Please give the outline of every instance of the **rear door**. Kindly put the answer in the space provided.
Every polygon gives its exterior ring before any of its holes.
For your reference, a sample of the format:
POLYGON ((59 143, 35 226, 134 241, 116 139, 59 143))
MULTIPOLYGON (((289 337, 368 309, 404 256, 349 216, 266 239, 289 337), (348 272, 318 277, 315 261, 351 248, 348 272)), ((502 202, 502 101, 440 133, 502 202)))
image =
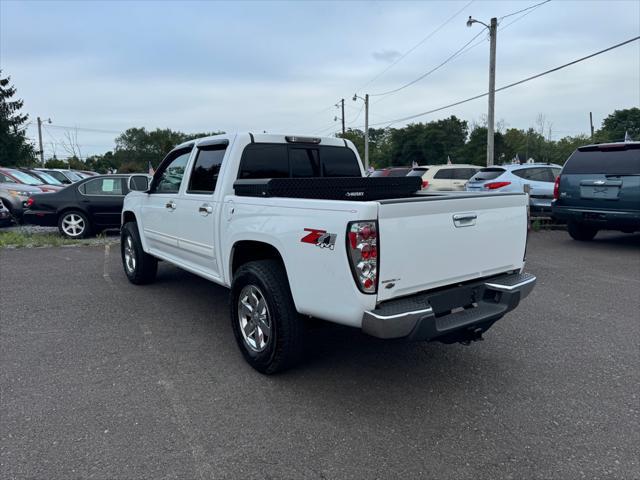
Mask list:
POLYGON ((120 225, 122 208, 125 194, 125 179, 121 177, 102 177, 87 181, 78 186, 79 200, 83 207, 89 214, 91 223, 103 227, 116 227, 120 225))
POLYGON ((450 191, 454 190, 455 172, 456 168, 448 168, 444 167, 439 169, 434 175, 430 187, 430 191, 450 191))
POLYGON ((451 194, 409 199, 379 201, 379 280, 378 301, 385 300, 413 293, 521 268, 523 261, 527 230, 526 195, 518 193, 485 195, 451 194), (393 284, 389 289, 384 285, 393 284))
POLYGON ((217 277, 220 271, 216 256, 216 220, 219 216, 221 205, 214 195, 216 188, 218 177, 229 142, 227 139, 215 139, 202 142, 197 147, 194 160, 189 164, 190 175, 185 180, 186 186, 177 201, 179 205, 171 217, 177 228, 176 236, 181 261, 195 269, 217 277))
POLYGON ((631 210, 640 210, 640 143, 608 145, 584 147, 576 151, 567 161, 561 173, 560 188, 560 199, 557 205, 594 209, 631 210))

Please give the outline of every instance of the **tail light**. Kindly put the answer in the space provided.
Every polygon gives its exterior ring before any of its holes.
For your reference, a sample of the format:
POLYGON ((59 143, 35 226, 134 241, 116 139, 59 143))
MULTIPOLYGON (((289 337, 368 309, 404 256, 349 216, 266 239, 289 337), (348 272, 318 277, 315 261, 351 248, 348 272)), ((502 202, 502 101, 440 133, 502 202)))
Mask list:
POLYGON ((493 182, 486 184, 485 183, 485 188, 491 190, 493 190, 501 188, 507 186, 511 184, 511 182, 506 182, 502 181, 504 182, 493 182))
POLYGON ((34 199, 31 197, 29 197, 26 202, 26 207, 31 207, 34 203, 34 199))
POLYGON ((556 179, 554 184, 553 195, 554 200, 558 200, 559 198, 559 188, 560 180, 561 176, 559 174, 558 177, 556 179))
POLYGON ((350 222, 347 229, 347 248, 351 269, 358 288, 364 293, 373 294, 377 292, 378 280, 377 270, 378 262, 378 231, 376 221, 359 221, 355 222, 350 222))
POLYGON ((424 189, 428 188, 429 184, 429 181, 427 180, 423 180, 422 183, 422 189, 424 189))

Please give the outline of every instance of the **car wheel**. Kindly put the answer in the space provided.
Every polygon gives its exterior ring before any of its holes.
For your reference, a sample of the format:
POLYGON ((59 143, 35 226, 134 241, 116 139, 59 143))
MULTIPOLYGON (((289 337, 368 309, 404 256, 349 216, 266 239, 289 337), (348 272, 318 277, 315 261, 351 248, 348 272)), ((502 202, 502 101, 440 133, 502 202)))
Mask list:
POLYGON ((231 320, 235 338, 244 357, 251 366, 263 374, 271 374, 280 372, 295 365, 301 357, 304 336, 302 322, 297 312, 292 298, 286 273, 282 263, 276 260, 262 260, 248 263, 240 267, 234 276, 231 291, 231 320))
POLYGON ((67 211, 60 215, 58 221, 58 226, 60 233, 68 238, 75 239, 85 238, 87 236, 91 233, 91 226, 86 215, 79 211, 74 210, 70 211, 67 211))
POLYGON ((156 279, 158 259, 148 254, 143 250, 137 225, 135 222, 128 222, 121 228, 121 255, 125 273, 129 281, 134 284, 139 285, 152 283, 156 279))
POLYGON ((589 241, 593 239, 597 233, 599 229, 593 227, 589 227, 581 224, 572 222, 567 225, 569 235, 574 239, 580 241, 589 241))

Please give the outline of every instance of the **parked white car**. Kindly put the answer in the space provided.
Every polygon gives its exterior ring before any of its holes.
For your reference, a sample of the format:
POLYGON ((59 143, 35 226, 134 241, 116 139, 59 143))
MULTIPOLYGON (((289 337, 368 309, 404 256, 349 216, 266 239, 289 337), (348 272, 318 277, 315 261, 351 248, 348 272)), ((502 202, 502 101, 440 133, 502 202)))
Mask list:
POLYGON ((134 285, 153 282, 160 259, 231 289, 231 321, 236 340, 246 360, 261 373, 273 373, 292 365, 303 351, 301 316, 310 316, 358 328, 375 337, 466 343, 477 339, 532 290, 536 277, 523 272, 527 229, 526 195, 519 193, 492 195, 446 194, 415 195, 420 183, 407 177, 367 178, 353 143, 342 139, 243 133, 220 135, 183 143, 170 152, 159 166, 149 186, 147 176, 133 175, 128 182, 133 193, 126 195, 122 214, 121 253, 125 274, 134 285), (390 198, 389 190, 404 185, 412 188, 407 193, 390 198), (492 245, 478 256, 477 245, 492 245))
POLYGON ((464 191, 466 182, 482 168, 476 165, 458 164, 447 164, 443 165, 430 165, 414 167, 406 176, 422 176, 422 190, 431 192, 434 191, 464 191))
POLYGON ((528 184, 530 188, 530 203, 531 209, 537 211, 550 212, 555 180, 563 169, 560 165, 544 163, 533 163, 529 164, 508 164, 484 168, 471 178, 466 185, 466 191, 477 192, 481 191, 490 192, 523 192, 528 184))

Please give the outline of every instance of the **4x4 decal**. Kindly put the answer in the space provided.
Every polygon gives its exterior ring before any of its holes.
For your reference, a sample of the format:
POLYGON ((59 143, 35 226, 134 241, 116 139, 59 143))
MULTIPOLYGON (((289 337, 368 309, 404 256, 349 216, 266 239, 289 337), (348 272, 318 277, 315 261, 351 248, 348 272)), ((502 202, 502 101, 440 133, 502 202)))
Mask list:
POLYGON ((328 233, 324 230, 305 228, 304 231, 309 233, 303 237, 302 236, 301 242, 306 243, 313 244, 321 248, 328 248, 332 251, 335 247, 335 244, 337 235, 332 233, 328 233))

